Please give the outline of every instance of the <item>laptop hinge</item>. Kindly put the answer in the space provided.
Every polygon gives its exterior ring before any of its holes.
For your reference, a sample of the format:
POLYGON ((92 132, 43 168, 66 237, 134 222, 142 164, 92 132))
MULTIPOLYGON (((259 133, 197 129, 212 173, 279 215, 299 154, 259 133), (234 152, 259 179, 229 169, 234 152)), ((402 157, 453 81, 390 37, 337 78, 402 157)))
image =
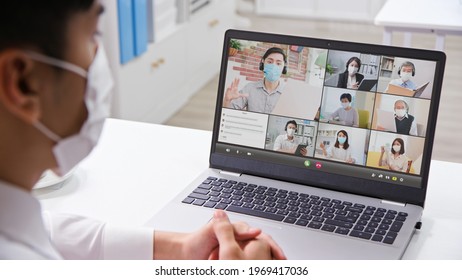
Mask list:
POLYGON ((404 207, 407 205, 404 203, 396 202, 394 201, 382 200, 381 203, 386 204, 397 206, 404 207))
POLYGON ((239 173, 231 172, 222 170, 221 169, 220 174, 221 174, 237 177, 239 177, 243 174, 239 173))

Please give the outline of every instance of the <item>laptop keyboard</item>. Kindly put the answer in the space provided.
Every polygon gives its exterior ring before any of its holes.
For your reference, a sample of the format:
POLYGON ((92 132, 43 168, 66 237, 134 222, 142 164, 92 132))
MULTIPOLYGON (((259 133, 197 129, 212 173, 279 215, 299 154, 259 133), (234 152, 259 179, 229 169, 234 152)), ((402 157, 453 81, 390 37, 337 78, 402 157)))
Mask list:
POLYGON ((280 189, 213 177, 209 177, 181 202, 202 207, 221 209, 232 212, 240 213, 308 228, 320 230, 388 244, 393 244, 408 214, 407 213, 364 205, 356 203, 290 191, 280 189))

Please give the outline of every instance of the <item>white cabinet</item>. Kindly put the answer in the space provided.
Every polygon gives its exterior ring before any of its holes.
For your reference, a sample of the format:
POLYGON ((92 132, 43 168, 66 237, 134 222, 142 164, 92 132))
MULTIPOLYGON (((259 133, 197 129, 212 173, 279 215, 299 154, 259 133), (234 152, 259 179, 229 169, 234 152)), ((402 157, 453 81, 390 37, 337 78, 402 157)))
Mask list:
POLYGON ((368 0, 350 0, 346 1, 342 0, 283 0, 256 0, 256 12, 260 15, 268 15, 294 17, 318 19, 333 20, 359 21, 364 22, 372 22, 375 16, 386 0, 376 0, 372 1, 368 0))
POLYGON ((113 107, 113 117, 124 119, 157 123, 164 122, 186 103, 191 96, 219 73, 224 34, 226 30, 233 27, 235 11, 234 0, 213 0, 202 9, 191 15, 188 21, 179 25, 168 35, 163 37, 160 41, 150 44, 146 52, 140 56, 120 66, 117 24, 117 6, 110 3, 116 1, 107 1, 103 29, 105 44, 115 80, 115 85, 113 107))

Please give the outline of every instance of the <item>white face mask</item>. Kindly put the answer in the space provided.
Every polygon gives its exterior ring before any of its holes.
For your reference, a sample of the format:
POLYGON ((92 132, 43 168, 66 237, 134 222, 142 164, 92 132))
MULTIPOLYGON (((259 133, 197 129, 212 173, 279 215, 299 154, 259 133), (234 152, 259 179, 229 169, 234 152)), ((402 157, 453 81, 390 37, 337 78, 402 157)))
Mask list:
POLYGON ((40 122, 35 123, 34 126, 50 139, 57 143, 53 148, 53 153, 57 162, 58 166, 56 173, 61 176, 65 175, 90 153, 96 145, 98 141, 102 131, 105 119, 109 116, 111 99, 111 93, 113 82, 111 74, 103 46, 100 43, 96 55, 88 71, 74 64, 33 52, 27 52, 32 59, 64 69, 77 74, 87 79, 85 97, 85 102, 88 112, 88 116, 79 133, 65 138, 62 138, 53 132, 40 122))
POLYGON ((401 146, 399 145, 393 145, 393 150, 397 153, 401 150, 401 146))
POLYGON ((409 79, 410 81, 410 79, 412 75, 412 73, 408 72, 401 72, 400 76, 403 82, 407 82, 409 79))
POLYGON ((395 109, 395 114, 400 118, 404 117, 406 114, 406 110, 404 109, 395 109))
POLYGON ((343 103, 345 102, 341 102, 342 107, 345 109, 347 109, 350 105, 350 103, 348 102, 343 103))
POLYGON ((289 128, 287 130, 287 135, 291 137, 294 135, 295 131, 295 129, 289 128))
POLYGON ((349 75, 351 76, 357 73, 358 72, 358 68, 353 66, 349 66, 348 69, 349 75))

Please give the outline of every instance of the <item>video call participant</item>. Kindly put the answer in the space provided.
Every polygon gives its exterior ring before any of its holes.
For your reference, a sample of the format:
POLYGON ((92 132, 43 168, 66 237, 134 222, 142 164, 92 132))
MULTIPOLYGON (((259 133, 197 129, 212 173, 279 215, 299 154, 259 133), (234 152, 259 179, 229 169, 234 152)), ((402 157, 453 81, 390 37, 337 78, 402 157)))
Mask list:
POLYGON ((346 66, 346 68, 344 72, 339 74, 337 87, 341 88, 358 89, 359 85, 364 78, 364 76, 363 75, 358 73, 359 70, 361 66, 361 60, 357 57, 352 57, 347 61, 346 66))
POLYGON ((337 132, 337 138, 335 143, 334 146, 328 146, 330 147, 326 150, 324 143, 321 143, 320 146, 325 157, 338 160, 343 161, 347 163, 355 163, 355 159, 351 157, 351 153, 349 148, 350 146, 348 142, 348 134, 345 130, 341 130, 337 132))
MULTIPOLYGON (((275 141, 273 148, 274 151, 276 151, 293 154, 295 153, 297 148, 301 143, 300 139, 298 139, 294 136, 297 131, 297 123, 293 120, 291 120, 286 123, 285 128, 286 133, 278 136, 275 141)), ((306 148, 301 148, 300 153, 304 156, 306 156, 308 152, 306 148)), ((309 144, 307 145, 311 145, 311 140, 312 139, 308 138, 309 144)))
POLYGON ((401 138, 397 138, 393 140, 392 145, 390 152, 384 157, 385 152, 385 148, 383 145, 381 148, 381 154, 379 160, 379 166, 387 166, 391 171, 409 172, 411 167, 412 161, 408 159, 408 158, 405 154, 404 142, 401 138))
MULTIPOLYGON (((403 100, 397 100, 394 104, 394 116, 396 128, 396 132, 399 134, 418 136, 417 126, 416 121, 414 116, 408 113, 409 109, 409 105, 403 100)), ((377 126, 377 130, 385 130, 382 126, 377 126)))
POLYGON ((351 102, 352 98, 351 94, 347 93, 343 93, 340 97, 341 106, 343 107, 339 108, 330 115, 329 121, 339 122, 344 125, 358 127, 359 125, 359 118, 357 110, 355 108, 351 107, 351 102))
POLYGON ((273 111, 283 91, 283 83, 280 76, 287 73, 287 59, 285 54, 281 48, 273 47, 265 52, 260 62, 259 68, 264 74, 264 78, 259 81, 249 83, 240 91, 238 91, 239 79, 237 78, 233 81, 230 87, 226 89, 223 103, 223 107, 269 114, 273 111))
MULTIPOLYGON (((404 64, 403 62, 398 71, 398 76, 399 74, 400 78, 392 80, 388 83, 394 85, 409 89, 414 90, 417 88, 415 84, 411 79, 411 77, 415 76, 415 67, 413 63, 408 61, 404 62, 404 64)), ((384 91, 388 93, 388 88, 384 91)))

